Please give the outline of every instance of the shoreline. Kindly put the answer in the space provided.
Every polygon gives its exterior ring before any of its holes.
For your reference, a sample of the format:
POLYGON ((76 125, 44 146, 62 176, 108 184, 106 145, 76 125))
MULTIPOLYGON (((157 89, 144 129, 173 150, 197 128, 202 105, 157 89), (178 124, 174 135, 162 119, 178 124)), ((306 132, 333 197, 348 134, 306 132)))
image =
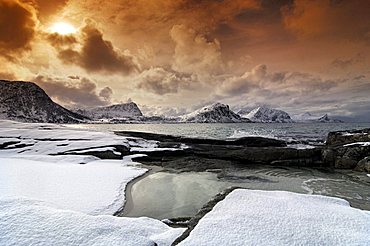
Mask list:
POLYGON ((133 185, 134 185, 139 181, 149 176, 162 170, 164 169, 156 166, 152 166, 141 164, 141 167, 148 169, 148 171, 143 174, 132 180, 126 185, 125 190, 125 201, 122 207, 117 211, 113 214, 113 216, 122 217, 130 217, 126 215, 131 211, 133 207, 132 190, 133 185))

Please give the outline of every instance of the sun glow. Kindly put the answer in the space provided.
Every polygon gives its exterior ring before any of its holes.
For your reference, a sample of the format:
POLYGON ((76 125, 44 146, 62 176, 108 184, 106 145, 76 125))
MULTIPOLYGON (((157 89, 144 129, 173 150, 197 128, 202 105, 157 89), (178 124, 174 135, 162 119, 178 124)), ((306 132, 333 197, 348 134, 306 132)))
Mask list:
POLYGON ((75 27, 68 23, 64 22, 56 22, 58 23, 54 23, 49 29, 51 32, 60 34, 61 35, 66 35, 74 33, 77 31, 75 27))

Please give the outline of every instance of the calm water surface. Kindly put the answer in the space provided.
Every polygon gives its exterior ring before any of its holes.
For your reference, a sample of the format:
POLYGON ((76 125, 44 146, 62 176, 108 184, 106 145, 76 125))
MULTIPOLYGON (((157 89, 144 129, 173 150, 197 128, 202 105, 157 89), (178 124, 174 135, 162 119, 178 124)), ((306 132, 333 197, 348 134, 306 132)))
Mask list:
POLYGON ((259 190, 281 190, 309 194, 318 194, 337 197, 345 199, 351 203, 351 206, 367 210, 370 210, 370 179, 365 174, 361 173, 354 174, 350 172, 344 173, 334 173, 330 174, 311 169, 279 168, 273 168, 266 166, 260 166, 258 167, 252 167, 241 170, 229 171, 219 174, 208 172, 202 172, 198 173, 190 172, 180 173, 158 172, 150 175, 133 184, 131 191, 132 206, 128 206, 123 216, 136 217, 145 216, 160 219, 182 217, 190 217, 196 214, 198 210, 218 193, 232 186, 236 186, 259 190))

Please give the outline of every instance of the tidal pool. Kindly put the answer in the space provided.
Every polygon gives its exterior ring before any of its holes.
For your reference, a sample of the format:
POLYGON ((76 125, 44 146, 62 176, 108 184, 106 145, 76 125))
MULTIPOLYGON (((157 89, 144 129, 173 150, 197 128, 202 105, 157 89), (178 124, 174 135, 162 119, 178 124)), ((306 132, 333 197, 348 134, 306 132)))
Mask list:
POLYGON ((265 166, 259 166, 248 168, 229 170, 212 170, 212 172, 189 172, 177 173, 162 171, 152 173, 140 179, 132 185, 128 191, 127 202, 124 210, 121 215, 131 217, 138 217, 145 216, 159 219, 183 217, 190 217, 195 215, 200 208, 210 200, 218 193, 230 187, 235 186, 260 190, 283 190, 301 193, 318 194, 340 197, 349 201, 352 206, 363 209, 370 210, 370 178, 366 174, 349 172, 345 173, 326 173, 315 169, 273 168, 265 166))

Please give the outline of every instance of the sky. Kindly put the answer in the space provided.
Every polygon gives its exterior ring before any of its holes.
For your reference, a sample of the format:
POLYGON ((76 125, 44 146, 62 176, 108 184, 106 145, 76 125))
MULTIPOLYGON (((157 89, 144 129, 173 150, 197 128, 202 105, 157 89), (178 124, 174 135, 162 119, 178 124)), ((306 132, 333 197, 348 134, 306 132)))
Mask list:
POLYGON ((228 103, 233 110, 248 109, 263 105, 284 110, 292 114, 307 112, 347 117, 370 121, 370 1, 366 0, 145 0, 52 0, 0 0, 0 79, 33 81, 38 84, 57 102, 69 108, 102 106, 130 101, 136 102, 145 114, 181 115, 213 102, 228 103))

